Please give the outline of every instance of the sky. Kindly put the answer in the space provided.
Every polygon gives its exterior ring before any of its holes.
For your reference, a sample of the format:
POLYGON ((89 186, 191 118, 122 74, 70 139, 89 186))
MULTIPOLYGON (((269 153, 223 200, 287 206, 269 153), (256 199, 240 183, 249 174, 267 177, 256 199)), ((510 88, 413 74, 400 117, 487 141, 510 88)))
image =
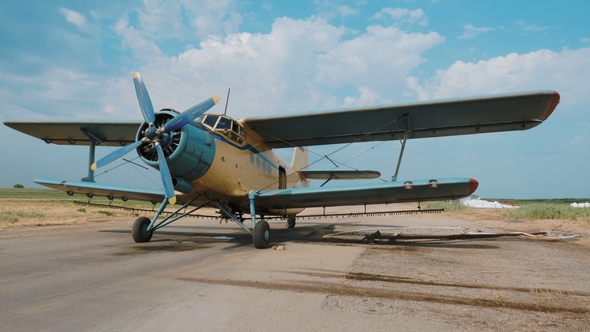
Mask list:
MULTIPOLYGON (((587 19, 590 1, 537 1, 533 2, 437 0, 348 1, 328 0, 276 1, 210 0, 134 0, 126 1, 28 0, 0 2, 0 121, 87 120, 142 120, 131 77, 132 71, 140 71, 156 109, 171 107, 180 112, 216 94, 223 100, 209 112, 222 114, 228 87, 232 90, 227 114, 235 118, 314 112, 346 108, 552 89, 561 93, 561 103, 546 122, 529 131, 411 140, 407 143, 398 180, 470 177, 479 180, 478 196, 492 198, 590 198, 590 111, 590 24, 587 19)), ((0 125, 0 187, 11 187, 17 183, 34 188, 33 178, 41 177, 78 180, 87 174, 88 148, 50 145, 0 125)), ((330 158, 344 163, 353 168, 379 170, 387 181, 395 171, 400 142, 351 144, 330 158)), ((160 187, 158 172, 116 163, 97 175, 97 181, 147 187, 160 187)), ((311 147, 313 161, 341 146, 311 147)), ((324 159, 313 166, 324 169, 334 166, 324 159)), ((109 148, 98 148, 97 158, 110 152, 109 148)), ((279 151, 289 161, 292 152, 288 149, 279 151)), ((329 186, 343 185, 334 181, 329 186)))

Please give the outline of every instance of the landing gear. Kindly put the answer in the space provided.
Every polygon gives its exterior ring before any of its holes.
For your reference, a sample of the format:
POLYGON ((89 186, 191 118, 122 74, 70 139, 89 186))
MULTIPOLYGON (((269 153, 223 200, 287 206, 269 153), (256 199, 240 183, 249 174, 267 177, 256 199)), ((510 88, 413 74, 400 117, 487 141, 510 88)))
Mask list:
POLYGON ((286 221, 286 226, 289 228, 294 228, 296 224, 296 216, 294 215, 288 215, 286 221))
POLYGON ((269 224, 266 221, 262 220, 257 222, 253 230, 253 241, 255 248, 260 249, 269 248, 270 230, 269 224))
POLYGON ((132 236, 135 242, 140 243, 144 242, 148 242, 152 239, 153 231, 148 232, 147 230, 151 222, 151 220, 145 217, 138 217, 135 221, 132 227, 132 236))

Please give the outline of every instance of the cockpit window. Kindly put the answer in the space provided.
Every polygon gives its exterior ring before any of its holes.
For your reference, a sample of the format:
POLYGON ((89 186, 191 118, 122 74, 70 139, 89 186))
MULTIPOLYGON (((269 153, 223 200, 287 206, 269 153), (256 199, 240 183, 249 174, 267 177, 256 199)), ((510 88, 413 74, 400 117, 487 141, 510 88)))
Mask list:
POLYGON ((204 119, 203 123, 211 128, 214 128, 217 121, 219 117, 218 115, 206 115, 205 119, 204 119))
POLYGON ((229 140, 241 145, 245 143, 245 130, 238 122, 231 119, 225 116, 219 115, 215 115, 207 114, 204 119, 202 123, 210 128, 215 132, 225 137, 229 140))
POLYGON ((223 117, 221 117, 215 129, 220 130, 229 129, 227 130, 231 129, 232 125, 232 121, 230 119, 223 117))

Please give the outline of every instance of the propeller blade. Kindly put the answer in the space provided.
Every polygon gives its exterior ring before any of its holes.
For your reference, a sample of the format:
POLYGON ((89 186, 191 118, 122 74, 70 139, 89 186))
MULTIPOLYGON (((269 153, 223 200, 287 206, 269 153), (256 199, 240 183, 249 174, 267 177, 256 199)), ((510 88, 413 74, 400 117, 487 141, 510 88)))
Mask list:
POLYGON ((158 154, 158 159, 160 172, 166 195, 168 199, 170 204, 174 205, 176 201, 173 184, 167 163, 165 157, 164 153, 160 144, 157 142, 154 144, 158 154))
POLYGON ((91 165, 91 170, 95 170, 100 167, 104 166, 122 157, 133 150, 140 146, 144 141, 140 140, 134 143, 121 148, 114 151, 99 160, 91 165))
POLYGON ((138 72, 134 72, 132 76, 134 83, 137 96, 144 119, 148 123, 153 123, 155 120, 155 115, 152 103, 146 88, 138 72))
POLYGON ((167 132, 173 131, 182 127, 191 122, 203 114, 216 104, 218 103, 220 98, 217 95, 201 103, 190 108, 178 116, 174 118, 166 123, 163 129, 166 133, 167 132))

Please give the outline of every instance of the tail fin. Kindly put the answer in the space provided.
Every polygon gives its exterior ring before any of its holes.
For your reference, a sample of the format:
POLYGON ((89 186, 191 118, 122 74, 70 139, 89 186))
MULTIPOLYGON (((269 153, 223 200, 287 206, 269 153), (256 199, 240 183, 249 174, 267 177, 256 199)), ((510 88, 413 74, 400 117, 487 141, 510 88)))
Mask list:
POLYGON ((299 187, 310 187, 310 181, 306 179, 304 175, 298 171, 307 169, 309 165, 309 155, 307 147, 296 147, 294 151, 293 156, 291 167, 294 170, 298 180, 298 183, 294 186, 299 187))
POLYGON ((294 171, 298 171, 306 169, 309 164, 309 155, 307 147, 296 147, 294 151, 291 167, 294 171))

